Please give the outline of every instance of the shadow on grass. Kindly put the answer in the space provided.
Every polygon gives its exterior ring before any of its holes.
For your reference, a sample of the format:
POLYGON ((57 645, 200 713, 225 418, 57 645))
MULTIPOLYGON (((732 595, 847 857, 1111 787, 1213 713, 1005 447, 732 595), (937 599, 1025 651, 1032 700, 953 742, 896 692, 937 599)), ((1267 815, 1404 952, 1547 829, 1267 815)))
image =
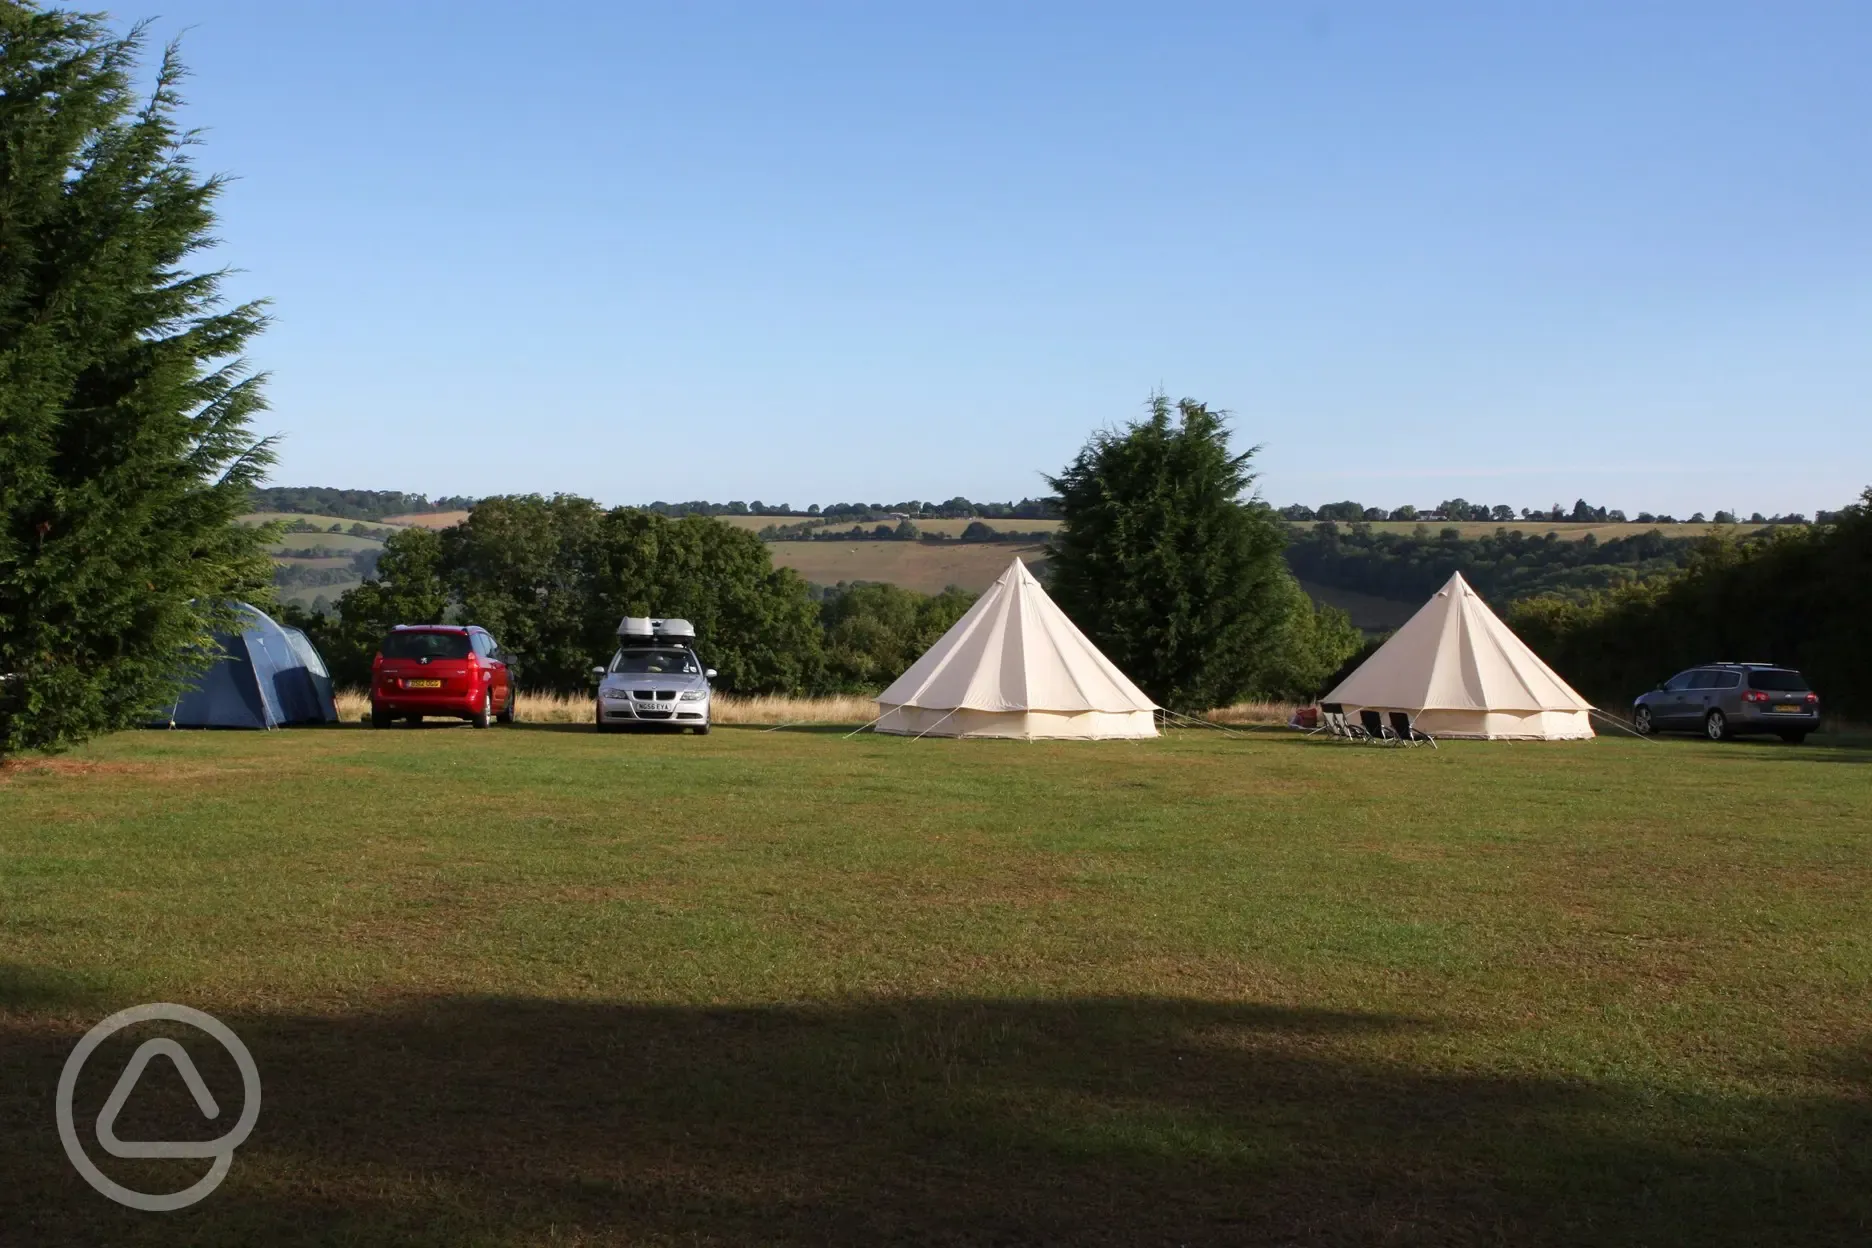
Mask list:
MULTIPOLYGON (((1382 1016, 1157 1000, 863 1001, 818 1007, 651 1008, 553 1001, 446 998, 355 1016, 224 1016, 255 1054, 265 1089, 260 1123, 222 1190, 184 1214, 142 1215, 112 1206, 75 1177, 52 1130, 54 1084, 82 1025, 0 1023, 0 1220, 23 1243, 356 1244, 569 1243, 1000 1244, 1863 1244, 1872 1225, 1872 1115, 1863 1099, 1705 1101, 1646 1088, 1420 1070, 1381 1054, 1415 1023, 1382 1016)), ((125 1110, 122 1138, 163 1138, 162 1123, 202 1121, 173 1077, 125 1110)), ((138 1035, 128 1033, 99 1050, 78 1085, 84 1139, 138 1035)), ((201 1173, 201 1162, 119 1162, 94 1151, 110 1173, 154 1191, 175 1190, 201 1173)), ((227 1107, 240 1101, 225 1069, 201 1063, 227 1107)))

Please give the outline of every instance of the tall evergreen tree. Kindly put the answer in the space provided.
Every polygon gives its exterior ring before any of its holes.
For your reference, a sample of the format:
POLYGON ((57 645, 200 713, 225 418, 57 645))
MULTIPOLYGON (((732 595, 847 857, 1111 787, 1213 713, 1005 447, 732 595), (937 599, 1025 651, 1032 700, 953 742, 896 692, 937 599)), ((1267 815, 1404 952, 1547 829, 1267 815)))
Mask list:
POLYGON ((0 753, 55 746, 138 720, 200 662, 230 597, 266 597, 270 571, 262 533, 233 523, 271 457, 249 433, 249 418, 264 405, 258 377, 249 375, 238 355, 265 321, 257 304, 227 308, 219 296, 220 272, 190 270, 190 257, 209 246, 220 179, 196 176, 187 156, 194 137, 176 125, 182 67, 172 46, 163 56, 152 94, 139 100, 130 86, 143 45, 141 29, 116 37, 99 18, 0 0, 0 753))
MULTIPOLYGON (((1156 700, 1173 709, 1200 710, 1250 695, 1288 692, 1296 677, 1274 659, 1297 648, 1295 612, 1313 610, 1283 564, 1284 529, 1271 509, 1246 497, 1255 477, 1249 466, 1257 448, 1233 454, 1222 414, 1193 399, 1171 402, 1160 394, 1150 400, 1148 418, 1116 431, 1098 432, 1051 485, 1060 497, 1065 522, 1054 542, 1050 591, 1058 603, 1112 660, 1156 700)), ((1353 645, 1351 630, 1333 621, 1334 646, 1353 645)), ((1330 671, 1338 660, 1327 655, 1309 661, 1330 671)), ((1312 639, 1299 649, 1318 648, 1312 639)))

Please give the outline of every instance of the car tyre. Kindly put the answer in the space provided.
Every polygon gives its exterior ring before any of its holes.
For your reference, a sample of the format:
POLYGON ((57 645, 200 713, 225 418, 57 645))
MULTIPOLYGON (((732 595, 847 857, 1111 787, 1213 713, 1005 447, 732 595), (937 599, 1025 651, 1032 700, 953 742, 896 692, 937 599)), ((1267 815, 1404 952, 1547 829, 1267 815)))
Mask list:
POLYGON ((711 725, 706 721, 692 729, 694 733, 699 736, 708 735, 711 725))
POLYGON ((409 714, 404 717, 407 724, 412 727, 420 727, 424 721, 424 716, 420 714, 409 714))
POLYGON ((491 691, 484 693, 484 698, 480 710, 470 718, 470 722, 474 728, 481 729, 488 728, 493 719, 491 691))
POLYGON ((509 695, 504 708, 497 716, 498 722, 505 725, 510 725, 515 722, 515 708, 516 694, 510 689, 509 695))
POLYGON ((1705 718, 1705 733, 1711 741, 1718 742, 1727 741, 1730 737, 1730 732, 1726 717, 1721 710, 1711 710, 1705 718))
POLYGON ((1639 706, 1636 711, 1634 717, 1634 726, 1636 731, 1642 735, 1653 735, 1655 731, 1655 726, 1652 713, 1648 706, 1639 706))
POLYGON ((1798 745, 1803 743, 1808 733, 1798 732, 1784 732, 1780 734, 1781 740, 1790 745, 1798 745))

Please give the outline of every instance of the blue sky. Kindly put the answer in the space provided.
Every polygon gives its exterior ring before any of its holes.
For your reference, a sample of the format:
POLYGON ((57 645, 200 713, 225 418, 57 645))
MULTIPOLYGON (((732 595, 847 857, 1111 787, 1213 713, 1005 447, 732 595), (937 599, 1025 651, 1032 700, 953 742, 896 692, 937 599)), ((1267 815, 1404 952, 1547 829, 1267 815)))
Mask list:
POLYGON ((274 482, 462 493, 577 491, 611 503, 704 497, 793 503, 1033 495, 1094 428, 1133 418, 1154 388, 1230 409, 1241 441, 1263 444, 1261 492, 1272 501, 1596 503, 1632 510, 1811 510, 1850 501, 1872 473, 1872 4, 1732 3, 729 4, 251 3, 170 0, 113 10, 183 41, 202 168, 229 173, 218 258, 241 269, 234 290, 273 299, 276 322, 253 355, 273 376, 264 428, 284 434, 274 482))

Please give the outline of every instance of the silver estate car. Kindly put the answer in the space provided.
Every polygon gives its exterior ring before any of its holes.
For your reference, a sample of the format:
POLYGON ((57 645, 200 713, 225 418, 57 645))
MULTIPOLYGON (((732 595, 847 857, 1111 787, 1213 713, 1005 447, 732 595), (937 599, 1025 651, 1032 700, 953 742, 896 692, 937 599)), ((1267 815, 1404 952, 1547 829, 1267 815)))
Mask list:
POLYGON ((717 674, 714 669, 704 668, 693 647, 695 633, 687 621, 627 617, 619 627, 619 647, 607 666, 592 669, 598 684, 594 711, 596 728, 602 732, 649 725, 691 730, 700 736, 708 733, 711 720, 711 679, 717 674))
POLYGON ((1820 700, 1799 671, 1769 664, 1722 662, 1683 671, 1634 701, 1634 724, 1641 733, 1693 730, 1719 742, 1741 734, 1774 734, 1791 743, 1798 743, 1819 726, 1820 700))

